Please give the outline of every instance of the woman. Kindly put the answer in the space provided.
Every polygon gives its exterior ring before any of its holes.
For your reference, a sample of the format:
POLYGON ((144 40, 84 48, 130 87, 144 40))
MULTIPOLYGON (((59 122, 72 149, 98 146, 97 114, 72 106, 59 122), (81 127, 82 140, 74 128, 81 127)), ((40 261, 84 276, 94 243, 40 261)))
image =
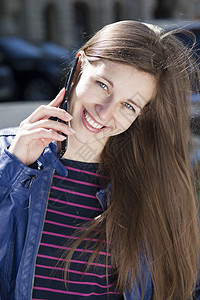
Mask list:
POLYGON ((3 151, 1 157, 0 196, 1 248, 0 254, 1 270, 1 299, 77 299, 85 297, 92 299, 198 299, 199 237, 198 218, 188 152, 188 143, 190 139, 189 120, 189 99, 191 88, 192 63, 190 65, 190 55, 171 33, 164 34, 159 28, 133 21, 123 21, 108 25, 94 35, 79 51, 79 59, 70 96, 70 115, 58 107, 62 101, 65 93, 63 89, 49 105, 39 107, 32 115, 22 122, 14 139, 4 132, 2 136, 3 151), (62 159, 57 158, 55 140, 59 143, 65 139, 64 135, 68 135, 68 147, 62 159), (65 122, 56 122, 49 117, 57 118, 65 122))

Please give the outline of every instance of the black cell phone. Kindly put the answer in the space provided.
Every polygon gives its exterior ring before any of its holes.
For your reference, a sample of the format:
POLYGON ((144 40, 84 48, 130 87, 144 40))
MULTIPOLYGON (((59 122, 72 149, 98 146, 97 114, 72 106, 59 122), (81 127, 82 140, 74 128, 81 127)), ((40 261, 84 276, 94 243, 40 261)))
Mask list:
MULTIPOLYGON (((63 100, 59 106, 59 108, 61 108, 65 110, 67 112, 69 112, 69 98, 71 86, 74 76, 76 68, 78 63, 79 57, 79 55, 77 55, 73 66, 70 71, 68 78, 66 79, 65 86, 65 95, 63 99, 63 100)), ((57 154, 58 158, 62 158, 67 149, 68 141, 68 137, 69 136, 65 135, 66 139, 64 141, 60 142, 58 142, 58 152, 57 154)), ((58 119, 58 121, 64 123, 68 125, 68 122, 58 119)))

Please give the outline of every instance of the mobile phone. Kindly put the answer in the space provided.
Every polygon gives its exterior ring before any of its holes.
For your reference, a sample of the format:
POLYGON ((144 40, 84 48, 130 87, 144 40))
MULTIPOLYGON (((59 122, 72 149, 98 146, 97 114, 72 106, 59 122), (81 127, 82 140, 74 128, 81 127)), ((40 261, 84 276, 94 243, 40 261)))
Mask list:
MULTIPOLYGON (((69 98, 71 86, 73 81, 76 69, 80 55, 77 55, 75 60, 74 64, 71 69, 68 77, 66 80, 64 87, 65 87, 65 95, 63 99, 63 100, 59 106, 59 108, 61 108, 65 110, 67 112, 69 112, 69 98)), ((62 158, 67 149, 68 141, 68 137, 69 136, 65 135, 66 139, 63 141, 62 142, 58 142, 58 152, 57 154, 58 158, 62 158)), ((68 125, 68 122, 58 119, 58 121, 64 123, 68 125)))

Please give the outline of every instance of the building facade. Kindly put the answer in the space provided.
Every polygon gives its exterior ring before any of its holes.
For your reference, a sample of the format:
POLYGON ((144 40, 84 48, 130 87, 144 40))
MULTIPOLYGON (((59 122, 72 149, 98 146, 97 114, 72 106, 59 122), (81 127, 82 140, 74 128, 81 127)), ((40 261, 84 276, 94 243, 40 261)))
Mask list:
POLYGON ((200 18, 200 4, 199 0, 113 0, 0 0, 0 35, 17 35, 30 41, 36 42, 43 41, 50 41, 55 42, 64 46, 72 48, 78 45, 86 35, 86 37, 104 25, 119 20, 127 19, 144 20, 148 20, 156 18, 196 19, 200 18))

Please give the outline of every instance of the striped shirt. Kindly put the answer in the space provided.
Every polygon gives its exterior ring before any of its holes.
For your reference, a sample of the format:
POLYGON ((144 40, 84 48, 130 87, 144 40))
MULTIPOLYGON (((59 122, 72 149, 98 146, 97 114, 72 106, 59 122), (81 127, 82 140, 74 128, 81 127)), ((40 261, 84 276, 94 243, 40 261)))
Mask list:
POLYGON ((94 249, 90 246, 85 250, 83 249, 87 239, 81 243, 75 251, 72 257, 66 280, 64 278, 65 267, 62 255, 64 251, 70 249, 70 244, 66 241, 77 240, 78 237, 77 230, 85 232, 85 222, 90 221, 102 213, 102 209, 100 204, 96 197, 96 192, 101 189, 100 180, 100 175, 96 173, 99 164, 79 162, 62 159, 63 163, 68 170, 68 177, 62 177, 55 173, 54 175, 47 206, 43 229, 40 243, 36 260, 32 300, 55 299, 81 299, 84 297, 91 299, 107 299, 108 294, 110 299, 118 300, 123 299, 122 295, 115 290, 114 281, 116 278, 116 270, 107 264, 108 274, 108 280, 106 280, 106 253, 102 247, 97 260, 93 261, 89 268, 85 269, 90 256, 94 249))

